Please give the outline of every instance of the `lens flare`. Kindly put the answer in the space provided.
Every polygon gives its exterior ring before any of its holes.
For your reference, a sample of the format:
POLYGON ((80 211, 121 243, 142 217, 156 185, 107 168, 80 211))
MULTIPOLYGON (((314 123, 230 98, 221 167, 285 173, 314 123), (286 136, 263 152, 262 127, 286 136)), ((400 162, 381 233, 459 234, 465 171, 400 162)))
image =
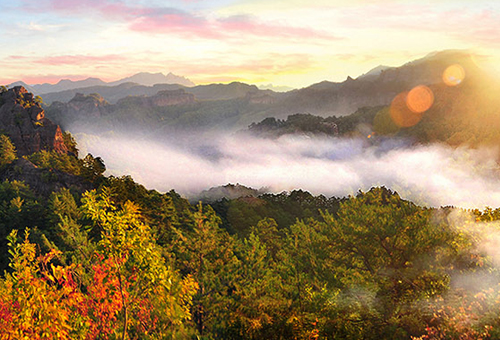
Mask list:
POLYGON ((402 127, 410 127, 415 125, 421 120, 423 113, 414 112, 408 108, 407 104, 407 100, 408 92, 402 92, 395 97, 391 103, 390 110, 390 115, 393 121, 397 126, 402 127))
POLYGON ((406 104, 411 111, 415 113, 422 113, 426 111, 431 107, 434 102, 434 96, 432 90, 426 86, 420 85, 411 90, 407 95, 406 100, 406 104))
POLYGON ((465 76, 465 71, 463 67, 461 65, 457 64, 453 64, 453 65, 448 66, 443 73, 443 77, 442 77, 445 84, 449 86, 456 86, 460 84, 464 80, 465 76))

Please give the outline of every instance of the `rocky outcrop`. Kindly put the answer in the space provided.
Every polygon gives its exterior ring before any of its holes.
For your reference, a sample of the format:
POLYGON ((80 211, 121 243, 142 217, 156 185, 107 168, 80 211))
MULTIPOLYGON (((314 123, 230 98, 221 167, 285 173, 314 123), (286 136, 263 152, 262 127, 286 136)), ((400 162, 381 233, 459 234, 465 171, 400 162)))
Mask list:
POLYGON ((43 150, 51 150, 62 153, 68 152, 63 139, 63 135, 60 127, 45 117, 45 113, 41 106, 40 102, 22 86, 17 86, 0 94, 0 131, 10 137, 17 150, 18 156, 26 155, 43 150))
POLYGON ((56 101, 47 107, 47 116, 62 126, 67 130, 73 123, 77 122, 92 125, 92 123, 99 120, 109 114, 113 109, 113 105, 109 104, 103 97, 98 94, 94 93, 87 95, 80 93, 76 93, 72 99, 67 103, 56 101))
POLYGON ((106 114, 108 110, 109 104, 105 101, 103 97, 98 94, 91 94, 87 96, 78 92, 73 99, 68 102, 66 110, 68 115, 79 116, 83 116, 86 118, 99 118, 106 114))
POLYGON ((149 98, 151 103, 153 106, 162 107, 177 105, 182 105, 191 104, 195 102, 195 97, 192 93, 188 93, 183 89, 176 90, 171 91, 167 90, 158 92, 157 94, 149 98))
POLYGON ((118 121, 125 127, 129 124, 135 124, 129 119, 149 110, 168 110, 168 107, 174 106, 189 105, 196 103, 195 95, 187 92, 183 89, 178 89, 174 90, 166 90, 158 91, 155 95, 151 96, 138 95, 136 96, 128 96, 119 100, 116 104, 110 104, 99 94, 94 93, 87 95, 78 93, 67 103, 57 101, 52 103, 47 109, 47 115, 66 129, 70 129, 74 132, 83 129, 91 129, 94 131, 110 127, 110 122, 118 121))

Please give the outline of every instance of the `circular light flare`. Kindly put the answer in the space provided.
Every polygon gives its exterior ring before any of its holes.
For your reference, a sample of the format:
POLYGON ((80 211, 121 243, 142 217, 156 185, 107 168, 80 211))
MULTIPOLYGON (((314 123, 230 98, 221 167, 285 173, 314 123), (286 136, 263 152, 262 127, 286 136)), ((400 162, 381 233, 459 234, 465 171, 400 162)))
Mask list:
POLYGON ((417 113, 422 113, 426 111, 433 105, 434 101, 434 95, 432 91, 428 86, 420 85, 415 87, 409 91, 406 97, 406 105, 412 112, 417 113))
POLYGON ((422 118, 423 114, 421 113, 414 112, 408 108, 407 99, 409 92, 402 92, 395 97, 391 103, 389 111, 391 118, 395 124, 399 127, 410 127, 416 125, 422 118))
POLYGON ((463 67, 461 65, 457 64, 453 64, 453 65, 448 66, 443 73, 442 79, 447 86, 456 86, 462 83, 465 77, 465 71, 463 67))

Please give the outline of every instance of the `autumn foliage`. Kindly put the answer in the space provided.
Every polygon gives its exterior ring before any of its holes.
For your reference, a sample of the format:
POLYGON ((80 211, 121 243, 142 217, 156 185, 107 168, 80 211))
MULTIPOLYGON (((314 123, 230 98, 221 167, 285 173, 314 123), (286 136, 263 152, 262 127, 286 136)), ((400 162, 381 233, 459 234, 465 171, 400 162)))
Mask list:
MULTIPOLYGON (((393 339, 494 339, 500 337, 500 282, 494 256, 481 247, 486 239, 500 233, 494 222, 500 214, 497 210, 463 212, 471 218, 460 229, 453 221, 453 209, 426 209, 402 199, 395 193, 384 188, 376 188, 339 202, 335 211, 318 211, 319 218, 306 218, 285 227, 266 217, 248 229, 239 229, 237 234, 231 234, 221 226, 223 221, 210 206, 192 206, 174 193, 163 195, 141 188, 127 178, 110 180, 110 185, 85 193, 79 202, 67 191, 56 192, 48 202, 55 214, 48 220, 58 226, 50 233, 26 228, 22 238, 15 229, 7 238, 11 266, 0 280, 0 339, 393 339)), ((303 191, 296 198, 313 202, 303 191)), ((20 197, 17 207, 22 212, 24 201, 20 197)))
POLYGON ((102 231, 102 237, 95 247, 95 251, 85 254, 92 257, 92 265, 87 267, 82 263, 72 263, 65 266, 58 264, 60 252, 54 250, 43 256, 37 256, 36 245, 29 242, 29 229, 25 234, 24 243, 17 243, 17 232, 13 231, 9 237, 12 273, 7 274, 0 287, 0 334, 2 339, 125 339, 141 337, 160 338, 181 333, 183 321, 189 320, 191 300, 197 285, 190 276, 182 278, 174 271, 167 267, 151 237, 148 227, 139 221, 136 207, 129 202, 119 212, 104 193, 98 196, 94 191, 85 196, 84 211, 102 231))

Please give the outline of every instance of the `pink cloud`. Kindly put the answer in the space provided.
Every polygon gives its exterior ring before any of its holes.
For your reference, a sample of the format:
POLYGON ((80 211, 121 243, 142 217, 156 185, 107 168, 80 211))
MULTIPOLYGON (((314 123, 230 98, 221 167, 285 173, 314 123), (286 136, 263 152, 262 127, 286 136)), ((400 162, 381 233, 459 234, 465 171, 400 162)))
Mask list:
MULTIPOLYGON (((90 12, 98 13, 108 19, 123 20, 132 22, 138 19, 159 17, 168 14, 188 14, 180 10, 172 7, 156 7, 132 6, 121 0, 41 0, 40 7, 50 11, 54 11, 67 14, 76 15, 86 15, 90 12)), ((22 0, 26 2, 28 0, 22 0)))
POLYGON ((188 13, 177 11, 166 11, 166 13, 152 13, 140 16, 130 23, 129 28, 134 31, 153 34, 172 34, 172 33, 190 36, 194 36, 213 39, 221 38, 222 34, 213 29, 211 23, 204 19, 206 18, 194 16, 188 13))
POLYGON ((435 32, 441 32, 459 40, 482 43, 500 45, 500 15, 498 12, 488 11, 477 12, 468 10, 455 10, 436 13, 433 22, 426 22, 424 25, 408 27, 415 30, 423 30, 435 32))
POLYGON ((249 16, 241 15, 218 20, 217 23, 216 28, 228 34, 234 33, 241 34, 248 34, 256 36, 265 37, 300 38, 310 38, 333 39, 337 40, 341 38, 335 37, 330 34, 309 28, 297 27, 287 25, 261 22, 258 21, 249 16))
POLYGON ((107 63, 125 60, 124 56, 116 55, 95 56, 87 55, 63 55, 59 56, 50 56, 44 57, 34 60, 35 63, 46 65, 77 65, 94 64, 107 63))
POLYGON ((341 39, 330 34, 309 28, 295 27, 288 25, 260 22, 249 16, 234 16, 226 18, 214 20, 208 20, 202 17, 198 17, 182 12, 177 13, 147 16, 142 16, 129 25, 129 29, 140 32, 163 34, 175 33, 192 37, 192 36, 209 39, 228 39, 241 38, 245 39, 249 36, 264 38, 314 39, 321 39, 336 40, 341 39))
POLYGON ((25 60, 32 59, 31 57, 18 55, 11 55, 7 57, 7 59, 12 60, 25 60))
POLYGON ((441 33, 462 41, 480 42, 500 44, 500 12, 492 10, 485 10, 479 11, 466 8, 447 9, 436 5, 422 5, 398 3, 389 4, 383 3, 376 3, 362 8, 356 8, 343 11, 340 20, 343 27, 361 29, 374 29, 378 28, 405 31, 403 30, 426 32, 441 33))
POLYGON ((10 84, 17 81, 21 80, 27 84, 40 84, 47 83, 54 84, 58 82, 62 79, 68 79, 74 81, 83 80, 89 77, 88 76, 74 75, 68 75, 64 74, 62 75, 29 75, 21 76, 17 79, 9 79, 5 78, 0 80, 0 85, 5 84, 10 84))
POLYGON ((205 17, 171 7, 157 7, 131 6, 123 1, 101 0, 41 0, 45 8, 51 10, 74 15, 78 15, 82 13, 95 12, 108 19, 125 21, 133 31, 151 34, 176 34, 191 37, 196 37, 208 39, 231 39, 248 36, 267 38, 308 39, 340 39, 328 33, 311 28, 297 27, 286 24, 261 22, 250 16, 235 16, 210 20, 205 17))
POLYGON ((74 11, 87 7, 94 7, 99 6, 99 0, 89 0, 85 1, 71 0, 51 0, 49 1, 48 2, 48 6, 55 10, 62 11, 74 11))
MULTIPOLYGON (((121 20, 121 19, 132 20, 139 15, 148 10, 148 8, 136 7, 127 5, 124 1, 118 0, 39 0, 36 7, 36 11, 42 11, 57 12, 62 14, 80 16, 88 15, 90 13, 97 13, 108 19, 121 20)), ((24 4, 23 9, 30 12, 35 10, 31 1, 27 0, 21 0, 24 4)))

